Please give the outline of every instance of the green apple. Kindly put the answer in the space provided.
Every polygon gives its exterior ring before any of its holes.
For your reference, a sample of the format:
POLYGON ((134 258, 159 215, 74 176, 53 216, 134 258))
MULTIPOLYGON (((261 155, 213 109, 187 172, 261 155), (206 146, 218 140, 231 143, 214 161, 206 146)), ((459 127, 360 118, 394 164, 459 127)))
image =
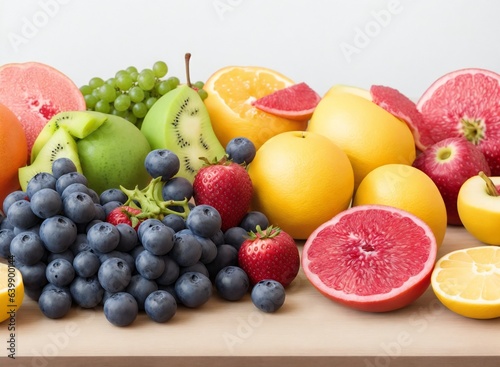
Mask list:
POLYGON ((466 180, 462 185, 459 191, 457 199, 457 207, 459 216, 465 229, 477 239, 482 242, 492 245, 500 245, 500 232, 499 228, 500 220, 500 198, 498 189, 500 186, 500 177, 487 177, 483 172, 466 180))

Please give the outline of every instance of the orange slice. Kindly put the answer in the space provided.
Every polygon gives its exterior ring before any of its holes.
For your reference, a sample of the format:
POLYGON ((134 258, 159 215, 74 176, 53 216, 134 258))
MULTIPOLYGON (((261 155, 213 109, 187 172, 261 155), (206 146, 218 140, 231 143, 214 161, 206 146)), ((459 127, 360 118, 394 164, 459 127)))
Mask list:
POLYGON ((246 137, 254 143, 257 149, 266 141, 273 136, 286 131, 305 130, 308 121, 295 121, 270 114, 260 110, 252 105, 253 101, 295 84, 292 80, 277 72, 267 68, 255 67, 228 66, 217 71, 208 79, 204 86, 208 96, 204 101, 209 113, 214 131, 222 145, 226 146, 229 141, 236 137, 246 137))

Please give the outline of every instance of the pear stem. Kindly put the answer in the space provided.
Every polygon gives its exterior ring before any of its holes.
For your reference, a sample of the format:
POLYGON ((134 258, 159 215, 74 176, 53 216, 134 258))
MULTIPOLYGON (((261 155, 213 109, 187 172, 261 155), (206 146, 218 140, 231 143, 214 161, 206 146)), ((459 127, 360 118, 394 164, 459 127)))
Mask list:
POLYGON ((186 75, 187 85, 191 88, 192 86, 190 78, 190 63, 191 53, 186 53, 185 56, 185 63, 186 75))
POLYGON ((478 175, 486 182, 486 190, 489 196, 500 196, 500 194, 497 189, 495 185, 489 177, 482 171, 480 171, 478 175))

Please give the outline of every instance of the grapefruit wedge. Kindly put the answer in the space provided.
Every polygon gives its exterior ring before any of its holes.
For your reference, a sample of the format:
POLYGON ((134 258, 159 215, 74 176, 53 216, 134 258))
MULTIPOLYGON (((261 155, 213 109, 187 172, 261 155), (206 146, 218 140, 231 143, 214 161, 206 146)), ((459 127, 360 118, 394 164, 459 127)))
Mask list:
POLYGON ((457 70, 446 74, 437 79, 421 96, 416 105, 424 120, 424 125, 419 132, 424 144, 429 145, 451 137, 464 137, 480 148, 489 164, 493 176, 500 175, 500 129, 500 74, 489 70, 474 68, 466 68, 457 70))
POLYGON ((303 247, 302 264, 306 276, 312 284, 316 288, 324 295, 334 301, 357 310, 372 312, 387 312, 405 307, 421 296, 430 285, 430 279, 436 258, 437 247, 435 238, 429 226, 414 215, 400 209, 381 205, 364 205, 347 209, 319 227, 310 236, 303 247))
POLYGON ((305 83, 298 83, 283 89, 275 91, 273 93, 258 99, 253 102, 252 105, 261 110, 279 117, 297 121, 305 121, 310 119, 314 110, 321 99, 319 95, 305 83))
POLYGON ((28 153, 29 157, 33 145, 38 135, 47 122, 56 114, 63 111, 86 110, 85 100, 78 87, 65 74, 50 66, 36 62, 27 62, 25 63, 11 63, 0 66, 0 102, 10 109, 20 121, 26 135, 28 153))

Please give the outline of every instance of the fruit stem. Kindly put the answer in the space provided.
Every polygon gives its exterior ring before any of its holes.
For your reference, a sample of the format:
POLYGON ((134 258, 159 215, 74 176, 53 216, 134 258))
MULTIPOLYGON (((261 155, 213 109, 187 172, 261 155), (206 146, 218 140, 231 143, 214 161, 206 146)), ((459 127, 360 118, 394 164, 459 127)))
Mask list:
POLYGON ((493 196, 500 196, 500 195, 495 185, 489 177, 482 171, 480 171, 478 175, 486 182, 486 190, 488 195, 493 196))
POLYGON ((192 86, 190 78, 190 63, 191 53, 186 53, 185 56, 185 63, 186 75, 187 85, 191 88, 192 86))
POLYGON ((152 218, 163 219, 164 216, 168 214, 175 214, 180 216, 184 219, 186 219, 190 211, 187 198, 183 200, 172 200, 164 201, 161 197, 161 187, 163 183, 160 176, 150 181, 150 182, 145 188, 141 190, 137 186, 132 190, 120 186, 121 191, 125 193, 128 199, 125 205, 140 209, 141 213, 136 216, 139 219, 152 218), (173 206, 184 208, 182 212, 175 211, 169 208, 173 206))
POLYGON ((279 235, 281 231, 282 230, 278 227, 271 225, 266 228, 266 230, 262 230, 262 229, 259 224, 256 226, 256 230, 255 232, 253 231, 249 232, 249 234, 250 238, 255 240, 255 239, 259 238, 260 239, 264 239, 273 238, 279 235))

